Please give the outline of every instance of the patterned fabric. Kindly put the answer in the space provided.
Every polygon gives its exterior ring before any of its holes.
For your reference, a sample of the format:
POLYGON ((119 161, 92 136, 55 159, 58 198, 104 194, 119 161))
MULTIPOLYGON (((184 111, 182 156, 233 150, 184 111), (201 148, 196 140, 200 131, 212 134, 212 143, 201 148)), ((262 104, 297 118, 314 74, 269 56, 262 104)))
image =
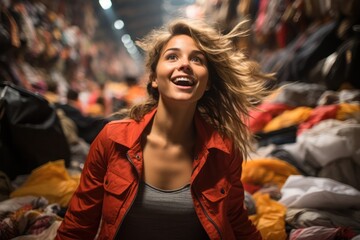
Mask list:
MULTIPOLYGON (((25 203, 15 211, 2 211, 0 215, 0 235, 2 240, 12 239, 18 236, 27 235, 31 234, 36 235, 40 234, 46 230, 54 223, 63 219, 56 215, 56 212, 52 212, 52 210, 60 209, 60 206, 56 207, 52 205, 50 209, 48 205, 47 206, 48 201, 41 197, 34 199, 30 202, 25 203)), ((10 200, 6 203, 10 203, 12 202, 16 204, 16 198, 10 200)))

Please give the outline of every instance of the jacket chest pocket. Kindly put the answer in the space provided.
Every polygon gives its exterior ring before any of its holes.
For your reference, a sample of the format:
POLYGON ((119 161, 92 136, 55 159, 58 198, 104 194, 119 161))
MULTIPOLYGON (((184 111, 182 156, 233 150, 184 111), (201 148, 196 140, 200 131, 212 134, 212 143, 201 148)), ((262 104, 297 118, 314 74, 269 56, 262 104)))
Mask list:
POLYGON ((225 180, 223 180, 217 184, 212 188, 207 189, 202 192, 202 196, 205 201, 204 201, 210 213, 216 215, 225 211, 226 205, 225 207, 227 197, 229 193, 231 186, 229 182, 225 180))
POLYGON ((128 196, 130 187, 132 181, 125 179, 117 174, 113 172, 109 171, 105 176, 104 181, 104 198, 103 203, 102 214, 103 220, 109 223, 114 224, 118 216, 120 208, 121 208, 128 196))

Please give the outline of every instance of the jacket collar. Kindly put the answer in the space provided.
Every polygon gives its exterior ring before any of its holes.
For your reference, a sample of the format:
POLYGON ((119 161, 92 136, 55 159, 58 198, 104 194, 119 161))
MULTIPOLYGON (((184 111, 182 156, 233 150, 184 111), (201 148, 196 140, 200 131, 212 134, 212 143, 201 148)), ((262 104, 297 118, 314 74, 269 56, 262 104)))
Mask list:
MULTIPOLYGON (((118 129, 119 128, 113 128, 109 134, 109 138, 115 142, 130 148, 140 143, 141 135, 146 127, 152 120, 157 110, 157 107, 150 112, 145 115, 143 119, 139 122, 129 119, 119 121, 123 123, 128 124, 129 132, 122 128, 118 129)), ((228 153, 230 152, 230 148, 231 146, 229 141, 223 139, 218 132, 205 121, 197 110, 194 117, 195 122, 195 126, 197 131, 197 143, 202 143, 201 149, 203 147, 207 149, 215 148, 228 153)), ((119 122, 118 120, 113 122, 119 122)))

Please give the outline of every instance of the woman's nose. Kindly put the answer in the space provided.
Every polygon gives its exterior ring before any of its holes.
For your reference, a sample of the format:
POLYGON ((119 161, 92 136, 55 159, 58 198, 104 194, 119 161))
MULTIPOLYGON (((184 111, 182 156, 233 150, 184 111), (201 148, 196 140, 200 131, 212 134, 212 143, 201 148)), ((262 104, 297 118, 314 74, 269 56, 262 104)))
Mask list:
POLYGON ((178 69, 180 70, 187 71, 191 71, 191 69, 190 62, 187 60, 182 60, 181 59, 180 64, 178 69))

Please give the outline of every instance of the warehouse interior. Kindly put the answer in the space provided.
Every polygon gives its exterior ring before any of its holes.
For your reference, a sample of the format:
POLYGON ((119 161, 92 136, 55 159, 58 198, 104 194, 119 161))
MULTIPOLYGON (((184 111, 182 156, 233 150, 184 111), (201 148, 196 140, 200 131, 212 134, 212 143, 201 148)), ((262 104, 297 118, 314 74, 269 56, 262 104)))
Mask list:
POLYGON ((244 21, 249 33, 237 42, 247 58, 258 62, 265 73, 273 73, 276 79, 267 86, 274 92, 250 111, 247 126, 254 136, 254 149, 243 163, 241 179, 245 193, 244 203, 250 218, 265 240, 360 239, 360 13, 360 2, 355 0, 344 1, 334 0, 152 0, 73 1, 69 0, 0 0, 0 232, 0 239, 54 239, 70 200, 78 185, 91 144, 106 124, 123 119, 125 111, 135 105, 146 101, 148 76, 144 63, 144 51, 136 44, 153 30, 176 18, 204 19, 226 35, 237 23, 244 21))

